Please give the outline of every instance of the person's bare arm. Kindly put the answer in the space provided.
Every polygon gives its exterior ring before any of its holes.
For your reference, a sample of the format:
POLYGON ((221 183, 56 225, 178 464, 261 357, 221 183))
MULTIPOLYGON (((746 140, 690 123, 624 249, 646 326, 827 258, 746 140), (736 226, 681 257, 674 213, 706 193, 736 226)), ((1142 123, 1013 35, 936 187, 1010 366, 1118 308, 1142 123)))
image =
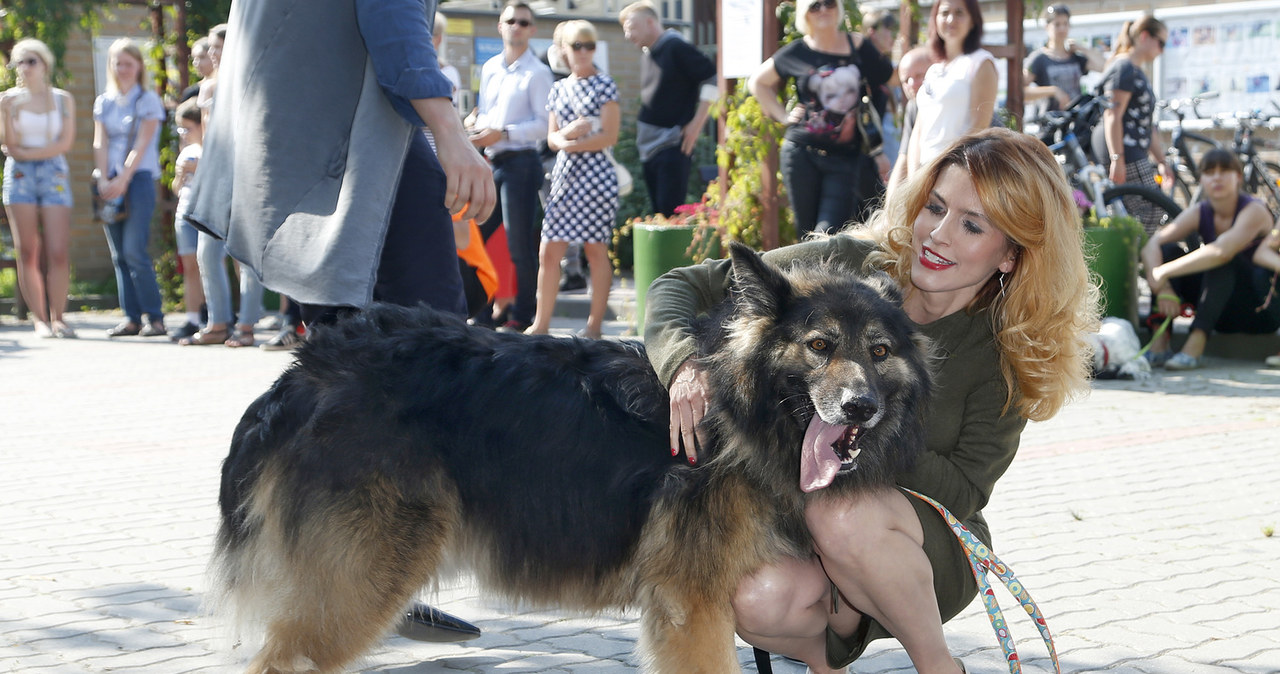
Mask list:
POLYGON ((414 109, 431 130, 436 143, 437 155, 446 174, 447 182, 445 198, 445 206, 454 214, 462 213, 464 217, 483 221, 488 218, 496 203, 496 193, 491 170, 482 156, 476 151, 463 128, 450 99, 446 98, 412 99, 414 109))

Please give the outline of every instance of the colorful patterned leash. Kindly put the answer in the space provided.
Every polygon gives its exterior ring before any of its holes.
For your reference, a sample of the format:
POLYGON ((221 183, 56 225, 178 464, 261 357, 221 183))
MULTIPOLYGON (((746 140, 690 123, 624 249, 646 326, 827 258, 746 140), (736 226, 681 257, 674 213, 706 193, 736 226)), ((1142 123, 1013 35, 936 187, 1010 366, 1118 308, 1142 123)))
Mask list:
POLYGON ((966 552, 990 621, 1009 665, 1011 674, 1021 674, 1021 664, 1009 629, 991 586, 986 577, 987 572, 994 572, 1034 621, 1047 647, 1055 672, 1062 674, 1055 647, 1045 619, 1025 588, 1010 569, 981 541, 936 500, 906 488, 906 492, 928 503, 941 514, 966 552))

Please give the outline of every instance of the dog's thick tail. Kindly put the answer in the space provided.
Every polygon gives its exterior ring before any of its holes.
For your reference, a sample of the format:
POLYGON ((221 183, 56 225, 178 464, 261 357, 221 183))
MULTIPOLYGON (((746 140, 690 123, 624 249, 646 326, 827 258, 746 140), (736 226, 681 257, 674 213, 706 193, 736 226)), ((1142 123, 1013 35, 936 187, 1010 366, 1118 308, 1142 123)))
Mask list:
MULTIPOLYGON (((339 458, 357 456, 369 441, 356 427, 360 419, 342 421, 343 414, 325 416, 324 388, 295 369, 281 378, 272 389, 250 405, 235 432, 230 453, 223 466, 220 504, 222 519, 212 562, 216 608, 233 621, 243 638, 263 633, 265 641, 249 672, 337 671, 369 648, 383 636, 412 597, 437 571, 445 544, 457 529, 459 510, 456 492, 436 473, 419 492, 409 493, 393 472, 375 467, 353 474, 339 458)), ((404 451, 385 438, 378 451, 404 451)))

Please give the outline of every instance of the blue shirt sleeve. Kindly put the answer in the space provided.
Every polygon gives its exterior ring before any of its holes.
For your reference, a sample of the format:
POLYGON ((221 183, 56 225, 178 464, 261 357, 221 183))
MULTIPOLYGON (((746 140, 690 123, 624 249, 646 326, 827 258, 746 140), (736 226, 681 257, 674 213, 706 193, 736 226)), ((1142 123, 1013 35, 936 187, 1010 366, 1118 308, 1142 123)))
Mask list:
POLYGON ((356 0, 357 23, 373 64, 379 84, 401 116, 417 127, 425 124, 409 102, 414 99, 439 98, 451 99, 452 86, 440 69, 437 55, 431 41, 431 29, 436 9, 436 0, 356 0))

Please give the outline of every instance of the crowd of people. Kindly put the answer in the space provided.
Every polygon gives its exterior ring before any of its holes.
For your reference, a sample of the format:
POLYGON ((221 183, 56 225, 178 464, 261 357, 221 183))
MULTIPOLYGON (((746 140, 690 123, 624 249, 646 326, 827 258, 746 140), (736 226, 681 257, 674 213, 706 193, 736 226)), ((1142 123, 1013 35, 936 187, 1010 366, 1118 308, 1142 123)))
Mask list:
MULTIPOLYGON (((476 281, 477 273, 497 278, 486 245, 471 245, 458 265, 467 302, 440 301, 477 324, 501 330, 545 334, 560 289, 590 286, 591 308, 583 336, 600 337, 612 280, 607 250, 621 195, 610 150, 622 129, 618 87, 595 60, 596 29, 589 21, 568 21, 557 26, 551 48, 539 56, 530 46, 538 25, 531 7, 517 2, 504 7, 497 23, 504 50, 481 66, 476 106, 461 122, 467 144, 482 153, 496 204, 488 217, 477 218, 477 209, 432 236, 454 232, 456 251, 466 248, 471 227, 485 244, 501 229, 498 245, 514 268, 504 293, 476 281)), ((923 46, 902 47, 894 11, 865 9, 859 31, 848 32, 844 4, 836 0, 800 0, 794 26, 801 35, 762 63, 746 84, 766 115, 786 127, 779 151, 782 176, 799 235, 831 233, 868 218, 895 189, 961 137, 994 124, 997 82, 993 55, 982 48, 983 20, 976 0, 942 0, 932 5, 923 46), (870 134, 858 115, 868 105, 880 127, 870 134), (789 85, 796 99, 782 100, 789 85)), ((141 51, 128 38, 115 42, 108 52, 107 90, 94 101, 94 213, 103 221, 125 319, 108 336, 168 336, 180 345, 252 346, 263 309, 265 265, 240 263, 244 256, 261 261, 266 249, 238 254, 236 236, 227 239, 192 216, 195 178, 211 116, 228 25, 222 23, 192 45, 192 64, 200 80, 184 91, 172 115, 180 143, 172 190, 179 197, 174 235, 182 278, 184 319, 166 332, 160 291, 149 250, 159 168, 159 127, 170 113, 151 89, 141 51)), ((70 278, 68 256, 72 184, 64 158, 75 142, 74 97, 52 85, 53 55, 43 43, 28 38, 16 44, 9 59, 19 83, 0 98, 6 157, 4 200, 17 247, 19 283, 41 337, 76 336, 63 317, 70 278)), ((1098 92, 1112 100, 1091 140, 1115 182, 1151 185, 1168 170, 1153 118, 1155 97, 1144 68, 1162 53, 1169 32, 1150 14, 1124 24, 1110 59, 1070 37, 1070 7, 1056 3, 1042 10, 1048 41, 1024 60, 1027 102, 1045 110, 1062 109, 1081 94, 1081 77, 1091 71, 1103 72, 1098 92)), ((670 215, 685 201, 693 151, 718 92, 714 63, 674 30, 665 30, 656 8, 644 0, 625 7, 618 15, 626 39, 641 50, 640 107, 635 133, 652 212, 670 215)), ((1196 252, 1198 232, 1171 225, 1161 232, 1140 212, 1151 242, 1142 256, 1156 320, 1172 310, 1172 294, 1156 268, 1186 254, 1204 260, 1218 243, 1196 252)), ((1203 311, 1180 357, 1158 347, 1149 352, 1153 364, 1173 369, 1197 367, 1209 332, 1267 331, 1266 311, 1246 316, 1233 304, 1220 311, 1203 311)), ((281 313, 271 319, 279 332, 260 346, 285 350, 301 343, 305 324, 331 320, 362 299, 308 302, 281 292, 281 313)), ((447 20, 437 12, 428 27, 433 65, 457 114, 460 76, 438 53, 447 20)), ((1272 249, 1256 239, 1242 244, 1254 258, 1234 249, 1215 258, 1248 258, 1256 294, 1265 291, 1272 249)), ((406 121, 426 131, 427 147, 413 140, 405 170, 421 165, 414 158, 460 152, 456 143, 440 148, 424 117, 405 115, 406 121)), ((1176 281, 1184 305, 1218 307, 1202 289, 1203 261, 1176 281)), ((374 278, 380 298, 453 293, 455 278, 440 287, 403 293, 374 278)), ((410 251, 427 244, 391 216, 386 234, 403 233, 410 251)), ((371 239, 381 262, 413 267, 407 257, 395 262, 384 237, 371 239)), ((432 207, 394 201, 403 219, 432 207)), ((437 283, 427 273, 414 282, 425 289, 437 283)), ((470 179, 484 181, 473 158, 470 179)))
MULTIPOLYGON (((622 127, 619 87, 597 62, 598 29, 582 19, 561 23, 545 57, 530 49, 538 24, 530 6, 514 1, 497 18, 503 49, 480 67, 477 106, 464 118, 458 112, 459 75, 438 54, 445 19, 425 0, 349 0, 290 8, 241 2, 191 50, 200 80, 174 110, 180 145, 171 189, 178 195, 175 236, 184 274, 185 321, 168 333, 149 245, 165 105, 149 86, 142 52, 127 38, 109 48, 107 90, 93 102, 95 211, 104 225, 125 318, 107 336, 165 336, 183 345, 253 346, 265 286, 283 297, 282 327, 266 348, 293 348, 303 327, 328 324, 376 302, 435 307, 500 331, 547 334, 567 252, 580 244, 590 271, 591 309, 582 337, 601 338, 612 273, 607 252, 621 193, 611 153, 622 127), (502 302, 480 243, 502 232, 514 267, 515 295, 502 302), (239 307, 233 311, 227 256, 239 265, 239 307)), ((765 255, 777 264, 839 263, 851 269, 884 271, 898 284, 908 318, 939 347, 926 458, 899 484, 935 497, 990 545, 982 507, 1012 459, 1026 421, 1047 419, 1088 386, 1086 335, 1098 325, 1098 291, 1089 281, 1077 208, 1062 170, 1039 139, 993 126, 997 86, 994 56, 982 48, 983 20, 976 0, 938 0, 930 11, 927 42, 894 62, 897 24, 891 12, 867 11, 861 31, 849 33, 839 0, 799 0, 796 39, 762 63, 746 84, 767 116, 786 126, 779 162, 802 242, 765 255), (862 121, 867 104, 876 107, 874 134, 862 121), (780 98, 793 83, 796 100, 780 98)), ((732 600, 740 635, 755 646, 802 660, 815 672, 843 669, 876 637, 899 638, 920 672, 964 671, 947 650, 940 625, 972 600, 977 589, 942 517, 902 490, 855 501, 815 499, 807 513, 818 554, 757 572, 732 600)), ((1140 255, 1156 322, 1192 307, 1196 317, 1181 352, 1171 352, 1167 333, 1155 337, 1148 359, 1173 371, 1197 368, 1211 333, 1280 330, 1280 230, 1263 204, 1244 193, 1241 161, 1226 149, 1202 157, 1205 199, 1150 235, 1140 255)), ((3 197, 18 249, 20 284, 41 337, 76 337, 66 320, 71 187, 65 156, 74 143, 75 100, 52 84, 53 55, 43 43, 18 41, 9 57, 19 82, 0 99, 5 161, 3 197)), ((1168 29, 1151 15, 1125 24, 1110 61, 1068 37, 1070 10, 1057 4, 1044 9, 1049 41, 1026 61, 1027 99, 1058 110, 1080 95, 1082 74, 1103 71, 1101 90, 1113 100, 1093 140, 1116 182, 1150 183, 1167 169, 1152 123, 1154 96, 1143 69, 1163 51, 1168 29)), ((685 200, 693 150, 716 97, 715 65, 642 0, 618 15, 626 39, 641 50, 641 93, 636 138, 653 212, 670 215, 685 200)), ((671 442, 693 462, 709 389, 691 337, 690 324, 729 291, 727 260, 673 271, 651 287, 645 337, 655 370, 671 392, 671 442)))

